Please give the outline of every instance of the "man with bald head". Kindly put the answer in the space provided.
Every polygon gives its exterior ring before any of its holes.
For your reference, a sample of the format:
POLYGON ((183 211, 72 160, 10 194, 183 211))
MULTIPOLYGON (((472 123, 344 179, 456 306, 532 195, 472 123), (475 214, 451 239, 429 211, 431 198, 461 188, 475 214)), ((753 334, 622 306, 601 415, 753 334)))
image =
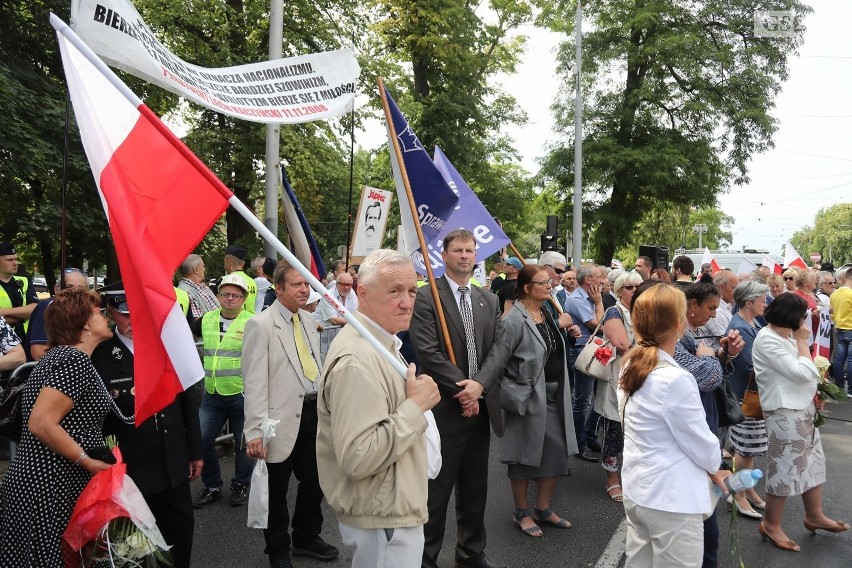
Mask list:
MULTIPOLYGON (((53 301, 52 297, 39 301, 30 317, 29 328, 24 341, 24 349, 28 360, 33 361, 40 360, 48 349, 49 340, 46 332, 44 314, 47 307, 53 301)), ((75 268, 67 268, 64 273, 64 288, 88 289, 88 280, 86 274, 75 268)), ((55 289, 57 293, 61 288, 61 279, 57 278, 55 289)))

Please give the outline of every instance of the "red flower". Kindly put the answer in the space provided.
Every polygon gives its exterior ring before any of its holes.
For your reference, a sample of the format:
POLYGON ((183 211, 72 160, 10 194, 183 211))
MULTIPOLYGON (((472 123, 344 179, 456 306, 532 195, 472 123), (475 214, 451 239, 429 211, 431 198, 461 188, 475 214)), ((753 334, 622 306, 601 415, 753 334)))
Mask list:
MULTIPOLYGON (((612 348, 609 346, 604 346, 597 349, 594 354, 595 358, 604 366, 608 365, 614 358, 614 354, 612 348)), ((602 341, 597 338, 596 343, 602 343, 602 341)))

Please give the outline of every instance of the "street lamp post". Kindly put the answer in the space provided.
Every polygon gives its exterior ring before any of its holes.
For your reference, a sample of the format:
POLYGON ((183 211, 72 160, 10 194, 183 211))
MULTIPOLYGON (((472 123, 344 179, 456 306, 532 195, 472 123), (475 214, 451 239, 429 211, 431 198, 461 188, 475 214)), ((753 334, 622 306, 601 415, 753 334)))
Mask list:
POLYGON ((703 249, 703 242, 702 237, 704 233, 708 232, 708 226, 705 224, 695 224, 692 231, 698 233, 698 240, 699 238, 698 247, 699 249, 703 249))

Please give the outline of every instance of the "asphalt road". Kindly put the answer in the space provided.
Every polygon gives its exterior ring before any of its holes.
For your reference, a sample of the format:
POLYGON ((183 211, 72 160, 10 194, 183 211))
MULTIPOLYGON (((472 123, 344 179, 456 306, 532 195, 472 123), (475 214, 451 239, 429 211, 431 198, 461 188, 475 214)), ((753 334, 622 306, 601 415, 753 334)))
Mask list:
MULTIPOLYGON (((513 568, 574 567, 609 568, 623 566, 624 514, 621 506, 609 500, 604 491, 604 474, 599 464, 573 459, 572 474, 560 481, 552 503, 555 510, 573 523, 574 527, 568 531, 544 526, 544 538, 534 539, 523 535, 511 522, 512 502, 505 468, 498 460, 499 439, 492 441, 489 480, 490 488, 486 521, 488 539, 487 554, 491 559, 509 563, 513 568)), ((803 509, 799 497, 788 501, 783 523, 787 534, 802 546, 801 553, 784 552, 763 541, 757 531, 758 522, 744 517, 733 518, 723 502, 719 505, 720 525, 720 567, 736 567, 741 559, 745 567, 792 567, 810 566, 827 568, 852 566, 852 531, 836 535, 821 533, 814 537, 802 527, 803 509)), ((260 530, 245 528, 246 508, 231 508, 225 499, 197 513, 193 561, 193 566, 204 567, 234 566, 257 568, 268 566, 263 550, 263 538, 260 530)), ((852 399, 849 403, 829 405, 829 421, 820 429, 828 463, 828 480, 823 489, 823 502, 826 513, 834 518, 852 521, 852 412, 852 399)), ((326 514, 322 537, 342 550, 339 559, 328 563, 297 557, 293 559, 296 567, 341 567, 350 565, 352 551, 342 545, 334 514, 325 506, 326 514)), ((441 566, 453 567, 454 519, 449 519, 445 543, 440 560, 441 566)), ((223 473, 229 476, 233 473, 233 460, 226 456, 221 462, 223 473)), ((290 488, 292 508, 296 483, 293 478, 290 488)), ((762 459, 758 458, 755 465, 763 467, 762 459)), ((194 492, 201 487, 196 481, 194 492)))

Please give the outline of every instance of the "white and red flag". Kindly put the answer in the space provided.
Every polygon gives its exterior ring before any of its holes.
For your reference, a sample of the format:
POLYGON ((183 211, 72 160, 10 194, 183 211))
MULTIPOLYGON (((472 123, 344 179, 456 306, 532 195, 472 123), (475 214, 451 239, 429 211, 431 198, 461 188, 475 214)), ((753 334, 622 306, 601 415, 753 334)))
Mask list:
POLYGON ((221 216, 233 194, 224 185, 59 18, 51 14, 51 24, 56 28, 67 82, 82 140, 110 226, 129 306, 134 336, 135 413, 137 425, 172 402, 178 394, 202 378, 204 374, 186 319, 177 302, 172 282, 172 274, 221 216))
POLYGON ((789 268, 793 266, 803 270, 807 270, 808 266, 790 242, 788 241, 785 246, 784 269, 789 268))
POLYGON ((710 248, 705 247, 702 259, 702 265, 706 264, 710 264, 711 268, 711 274, 714 275, 721 270, 720 266, 713 256, 709 249, 710 248))
POLYGON ((768 267, 773 275, 774 274, 781 275, 783 271, 782 267, 778 264, 773 261, 767 254, 763 254, 762 261, 762 265, 768 267))

